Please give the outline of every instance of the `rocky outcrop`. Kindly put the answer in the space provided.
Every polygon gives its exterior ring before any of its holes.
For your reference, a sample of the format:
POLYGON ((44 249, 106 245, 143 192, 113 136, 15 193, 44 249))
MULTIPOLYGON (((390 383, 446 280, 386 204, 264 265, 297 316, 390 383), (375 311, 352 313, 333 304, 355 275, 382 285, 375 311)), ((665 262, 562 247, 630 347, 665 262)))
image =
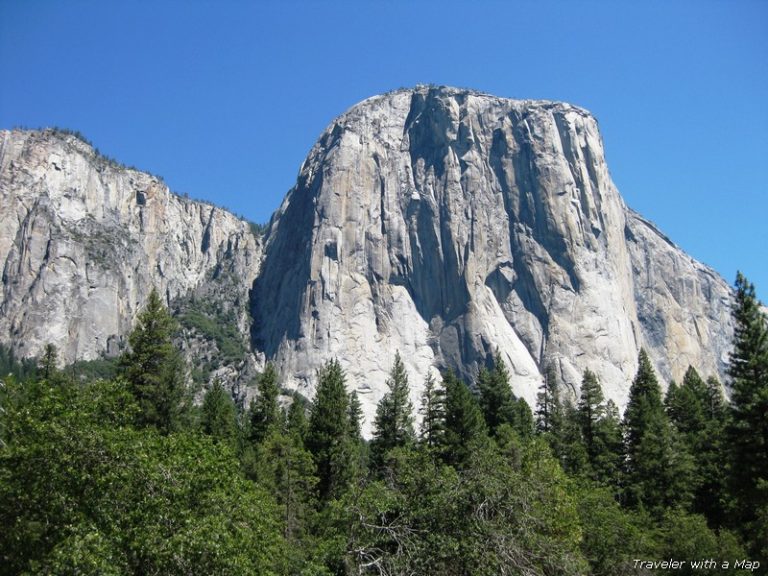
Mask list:
POLYGON ((90 145, 74 135, 55 130, 37 131, 0 131, 0 266, 3 270, 0 297, 0 338, 25 356, 36 356, 48 341, 57 345, 62 360, 92 359, 104 353, 113 354, 119 350, 150 290, 155 286, 168 302, 208 292, 211 284, 227 285, 225 306, 232 307, 246 346, 249 332, 248 291, 260 265, 261 245, 251 232, 248 223, 219 208, 173 195, 159 178, 120 165, 98 154, 90 145))
POLYGON ((723 377, 731 335, 730 288, 717 274, 686 255, 651 224, 626 207, 610 179, 596 120, 581 108, 556 102, 508 100, 465 90, 421 86, 368 99, 335 120, 320 137, 301 168, 297 182, 271 220, 264 244, 243 221, 223 210, 173 195, 158 178, 110 162, 77 137, 59 132, 0 131, 0 338, 25 356, 36 355, 47 341, 58 345, 66 361, 117 352, 152 286, 158 287, 184 325, 185 346, 205 377, 216 375, 233 382, 253 373, 263 357, 275 361, 286 385, 312 396, 316 369, 335 356, 347 371, 349 387, 359 390, 368 430, 397 350, 409 370, 415 405, 427 372, 454 367, 471 381, 498 350, 511 368, 514 390, 532 403, 546 367, 551 365, 574 392, 586 367, 599 374, 607 396, 624 405, 640 347, 646 347, 663 379, 680 378, 688 366, 723 377))
POLYGON ((514 390, 533 403, 544 365, 553 365, 565 382, 576 388, 585 367, 599 374, 608 396, 624 404, 640 346, 646 346, 663 378, 679 378, 690 363, 706 374, 721 373, 730 335, 729 288, 715 273, 688 257, 639 216, 628 210, 611 182, 596 121, 581 108, 554 102, 509 100, 459 89, 418 87, 368 99, 334 121, 321 136, 301 168, 298 180, 271 222, 262 271, 253 287, 254 341, 299 388, 312 392, 315 371, 328 357, 338 357, 361 393, 369 426, 396 351, 400 351, 411 374, 415 401, 425 374, 436 367, 459 369, 470 380, 498 349, 512 369, 514 390))

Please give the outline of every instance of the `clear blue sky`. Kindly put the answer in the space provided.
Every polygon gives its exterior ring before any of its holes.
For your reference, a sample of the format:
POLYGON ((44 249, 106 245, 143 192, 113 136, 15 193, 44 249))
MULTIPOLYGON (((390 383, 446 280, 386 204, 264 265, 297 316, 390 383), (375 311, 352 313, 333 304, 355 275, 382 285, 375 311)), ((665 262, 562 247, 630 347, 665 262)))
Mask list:
POLYGON ((651 220, 694 257, 712 266, 731 283, 738 268, 756 283, 764 300, 768 287, 768 2, 760 0, 694 1, 563 1, 483 2, 358 0, 350 2, 82 1, 0 0, 0 127, 56 125, 82 131, 104 154, 163 176, 173 190, 215 202, 256 221, 266 221, 295 180, 301 162, 318 135, 334 117, 365 97, 403 86, 430 83, 469 87, 506 97, 563 100, 588 108, 599 119, 612 176, 628 204, 651 220))

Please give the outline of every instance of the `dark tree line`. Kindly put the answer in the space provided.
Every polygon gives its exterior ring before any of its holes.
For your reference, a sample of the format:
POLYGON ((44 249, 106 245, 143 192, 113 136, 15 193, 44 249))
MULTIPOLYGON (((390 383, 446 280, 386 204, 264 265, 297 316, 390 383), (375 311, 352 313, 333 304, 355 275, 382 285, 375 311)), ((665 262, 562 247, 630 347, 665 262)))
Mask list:
POLYGON ((555 367, 547 367, 534 410, 512 391, 512 377, 499 352, 470 384, 450 372, 426 377, 420 399, 413 397, 404 359, 397 353, 372 425, 372 440, 362 439, 362 407, 338 361, 329 361, 317 374, 313 402, 299 395, 281 396, 280 376, 269 363, 255 383, 257 394, 249 406, 241 410, 221 383, 213 382, 197 405, 185 385, 184 364, 172 341, 177 325, 154 291, 140 316, 115 378, 82 381, 57 368, 56 348, 50 347, 36 365, 18 362, 6 349, 0 349, 5 374, 0 391, 0 532, 0 574, 287 574, 594 575, 645 574, 633 559, 716 559, 731 562, 727 569, 675 569, 675 574, 741 574, 735 562, 747 559, 768 564, 768 325, 752 286, 740 273, 736 283, 734 348, 729 367, 730 403, 716 378, 703 379, 692 366, 680 383, 670 382, 665 396, 645 351, 641 351, 623 418, 614 403, 605 399, 598 377, 586 369, 577 398, 560 384, 555 367))

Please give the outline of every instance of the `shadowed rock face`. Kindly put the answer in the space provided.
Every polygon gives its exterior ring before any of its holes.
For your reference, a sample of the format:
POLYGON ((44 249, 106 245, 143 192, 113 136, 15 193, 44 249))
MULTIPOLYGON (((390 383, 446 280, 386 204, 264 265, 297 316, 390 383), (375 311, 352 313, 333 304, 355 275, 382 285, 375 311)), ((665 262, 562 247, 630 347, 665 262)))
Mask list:
POLYGON ((509 100, 459 89, 418 87, 368 99, 334 121, 311 150, 292 189, 273 218, 263 248, 244 222, 223 210, 175 196, 157 178, 108 162, 80 139, 54 132, 0 131, 0 341, 11 342, 22 355, 37 355, 46 342, 56 343, 66 361, 93 357, 120 344, 154 284, 170 301, 189 293, 235 307, 239 329, 252 342, 251 371, 263 355, 276 362, 286 385, 312 395, 317 367, 336 356, 348 372, 348 386, 359 390, 368 430, 397 350, 410 372, 414 404, 428 371, 454 367, 471 381, 498 349, 512 370, 514 390, 533 404, 544 366, 551 364, 575 390, 586 367, 599 374, 607 395, 623 406, 641 345, 647 348, 663 379, 680 378, 690 363, 706 375, 723 373, 731 334, 730 289, 720 277, 682 252, 650 224, 625 206, 610 179, 596 122, 585 110, 562 103, 509 100))
POLYGON ((609 396, 624 404, 640 346, 647 347, 663 378, 680 377, 690 363, 706 374, 722 372, 730 334, 729 289, 723 280, 676 248, 647 222, 626 208, 610 179, 596 122, 586 111, 567 104, 508 100, 463 90, 419 87, 368 99, 334 121, 311 150, 296 184, 273 219, 262 271, 253 288, 254 341, 298 387, 312 388, 315 370, 328 358, 339 357, 362 396, 369 425, 376 403, 386 390, 385 378, 398 349, 410 370, 415 401, 424 376, 431 367, 460 369, 470 380, 497 348, 512 368, 515 390, 532 402, 545 364, 553 364, 566 382, 576 387, 585 367, 598 373, 609 396))

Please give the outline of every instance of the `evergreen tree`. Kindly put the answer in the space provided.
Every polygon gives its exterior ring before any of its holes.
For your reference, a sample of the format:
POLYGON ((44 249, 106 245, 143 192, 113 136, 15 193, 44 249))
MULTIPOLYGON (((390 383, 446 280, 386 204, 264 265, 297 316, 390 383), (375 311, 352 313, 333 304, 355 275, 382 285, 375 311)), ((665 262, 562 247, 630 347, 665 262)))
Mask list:
POLYGON ((537 395, 536 418, 536 429, 540 432, 546 434, 551 433, 555 439, 560 433, 559 429, 562 424, 562 410, 560 394, 560 388, 554 367, 550 365, 545 372, 545 378, 540 387, 540 391, 537 395))
POLYGON ((206 392, 201 409, 201 419, 202 429, 205 434, 212 436, 215 440, 223 442, 233 442, 237 436, 237 415, 235 405, 230 394, 224 388, 217 378, 210 389, 206 392))
POLYGON ((386 453, 395 448, 410 445, 415 439, 413 424, 413 407, 409 397, 410 391, 407 374, 399 353, 397 353, 387 384, 389 390, 378 404, 374 424, 373 438, 371 442, 371 455, 374 465, 378 467, 383 465, 386 453))
POLYGON ((453 372, 448 372, 443 375, 446 396, 445 405, 445 443, 444 458, 447 463, 457 467, 463 467, 467 462, 475 446, 482 442, 487 436, 485 422, 477 401, 465 384, 457 378, 453 372))
POLYGON ((639 445, 643 437, 656 421, 665 421, 661 416, 664 412, 661 396, 661 390, 657 379, 646 351, 642 349, 639 354, 637 373, 630 389, 628 403, 624 416, 628 451, 628 455, 631 459, 633 450, 639 445))
POLYGON ((602 389, 596 375, 587 368, 584 372, 581 385, 580 400, 578 406, 578 414, 580 426, 587 451, 590 456, 590 460, 593 460, 596 452, 596 444, 595 439, 598 422, 603 419, 605 413, 604 398, 602 389))
POLYGON ((315 467, 312 456, 303 446, 299 436, 271 427, 268 434, 258 446, 256 450, 255 478, 260 486, 267 488, 270 493, 275 495, 282 520, 283 538, 296 551, 289 557, 290 573, 299 573, 303 564, 306 560, 305 556, 316 503, 315 492, 318 480, 315 474, 315 467))
MULTIPOLYGON (((732 391, 730 417, 727 434, 730 451, 730 487, 736 502, 738 520, 746 535, 754 542, 763 537, 768 542, 768 321, 755 294, 754 286, 739 272, 736 281, 736 300, 733 312, 735 325, 733 350, 730 357, 729 373, 732 391)), ((759 554, 768 556, 768 543, 761 550, 754 550, 759 554)))
POLYGON ((662 402, 660 386, 645 350, 640 350, 638 371, 631 387, 624 422, 626 445, 627 498, 631 504, 642 506, 658 515, 667 507, 690 499, 692 468, 690 459, 680 458, 681 452, 679 444, 673 436, 662 402))
POLYGON ((480 407, 490 434, 495 434, 496 429, 503 423, 515 424, 517 408, 516 401, 509 382, 509 374, 500 354, 497 350, 491 369, 481 368, 478 378, 478 387, 480 394, 480 407))
POLYGON ((578 475, 587 472, 589 468, 589 458, 582 431, 580 413, 569 400, 562 408, 562 418, 556 438, 551 432, 547 434, 551 438, 550 443, 553 452, 558 459, 564 471, 572 475, 578 475))
POLYGON ((319 497, 325 502, 338 497, 348 488, 354 473, 354 447, 349 434, 349 414, 348 410, 349 398, 345 388, 345 375, 338 361, 332 359, 318 372, 318 382, 315 399, 311 409, 306 445, 313 456, 317 469, 319 497))
POLYGON ((307 408, 307 403, 304 397, 294 391, 292 401, 288 410, 286 421, 286 427, 289 434, 296 437, 303 445, 306 439, 308 431, 307 408))
POLYGON ((680 388, 677 384, 675 380, 672 380, 669 385, 666 393, 664 397, 664 404, 665 410, 671 423, 676 424, 677 420, 682 416, 682 401, 680 388))
POLYGON ((172 338, 177 326, 154 288, 150 294, 145 309, 138 315, 137 324, 129 338, 129 350, 120 358, 120 371, 129 384, 130 389, 139 404, 139 425, 152 426, 166 434, 180 428, 183 420, 187 402, 187 392, 185 384, 183 361, 180 354, 173 344, 172 338))
POLYGON ((618 409, 612 401, 605 402, 603 392, 596 375, 589 370, 585 370, 581 386, 580 400, 578 407, 578 419, 592 479, 602 485, 616 488, 619 484, 623 452, 623 445, 620 421, 618 414, 618 409))
POLYGON ((420 438, 421 442, 429 449, 434 449, 443 446, 445 442, 445 431, 446 405, 445 390, 441 384, 435 381, 432 375, 429 373, 426 379, 421 401, 420 412, 422 419, 420 438))
POLYGON ((12 347, 6 346, 0 343, 0 378, 4 378, 12 376, 17 380, 22 382, 39 378, 37 362, 33 359, 20 359, 16 358, 12 347))
POLYGON ((55 377, 58 373, 58 352, 54 344, 49 343, 45 345, 42 357, 41 356, 38 372, 43 379, 49 380, 55 377))
POLYGON ((595 423, 593 438, 593 445, 590 463, 594 480, 603 485, 616 490, 620 487, 621 472, 624 456, 624 450, 621 424, 618 407, 611 399, 605 403, 604 415, 595 423))
POLYGON ((517 433, 523 438, 528 438, 532 437, 535 431, 535 423, 533 411, 527 401, 523 397, 515 399, 512 405, 512 412, 509 421, 517 433))
POLYGON ((705 515, 713 525, 720 526, 725 517, 726 498, 725 489, 724 462, 722 456, 724 421, 723 399, 716 379, 704 382, 693 367, 689 367, 680 386, 670 384, 665 401, 667 413, 679 437, 678 459, 688 459, 695 463, 691 487, 695 493, 691 510, 705 515))
POLYGON ((705 412, 708 419, 724 421, 727 415, 727 406, 721 383, 715 376, 710 376, 706 381, 707 393, 705 407, 705 412))
POLYGON ((269 434, 272 429, 280 428, 282 424, 282 417, 278 402, 279 391, 278 376, 273 364, 267 363, 264 371, 257 379, 258 397, 250 403, 250 438, 252 442, 259 443, 269 434))
POLYGON ((349 395, 349 405, 348 409, 349 427, 349 434, 351 439, 357 442, 362 442, 362 424, 363 420, 362 407, 356 391, 352 391, 349 395))
MULTIPOLYGON (((670 421, 677 429, 681 433, 692 440, 704 429, 706 420, 706 405, 709 400, 709 392, 705 383, 693 367, 689 366, 684 377, 682 385, 678 386, 673 382, 668 389, 665 401, 665 405, 670 421)), ((693 447, 692 442, 688 443, 693 447)))

